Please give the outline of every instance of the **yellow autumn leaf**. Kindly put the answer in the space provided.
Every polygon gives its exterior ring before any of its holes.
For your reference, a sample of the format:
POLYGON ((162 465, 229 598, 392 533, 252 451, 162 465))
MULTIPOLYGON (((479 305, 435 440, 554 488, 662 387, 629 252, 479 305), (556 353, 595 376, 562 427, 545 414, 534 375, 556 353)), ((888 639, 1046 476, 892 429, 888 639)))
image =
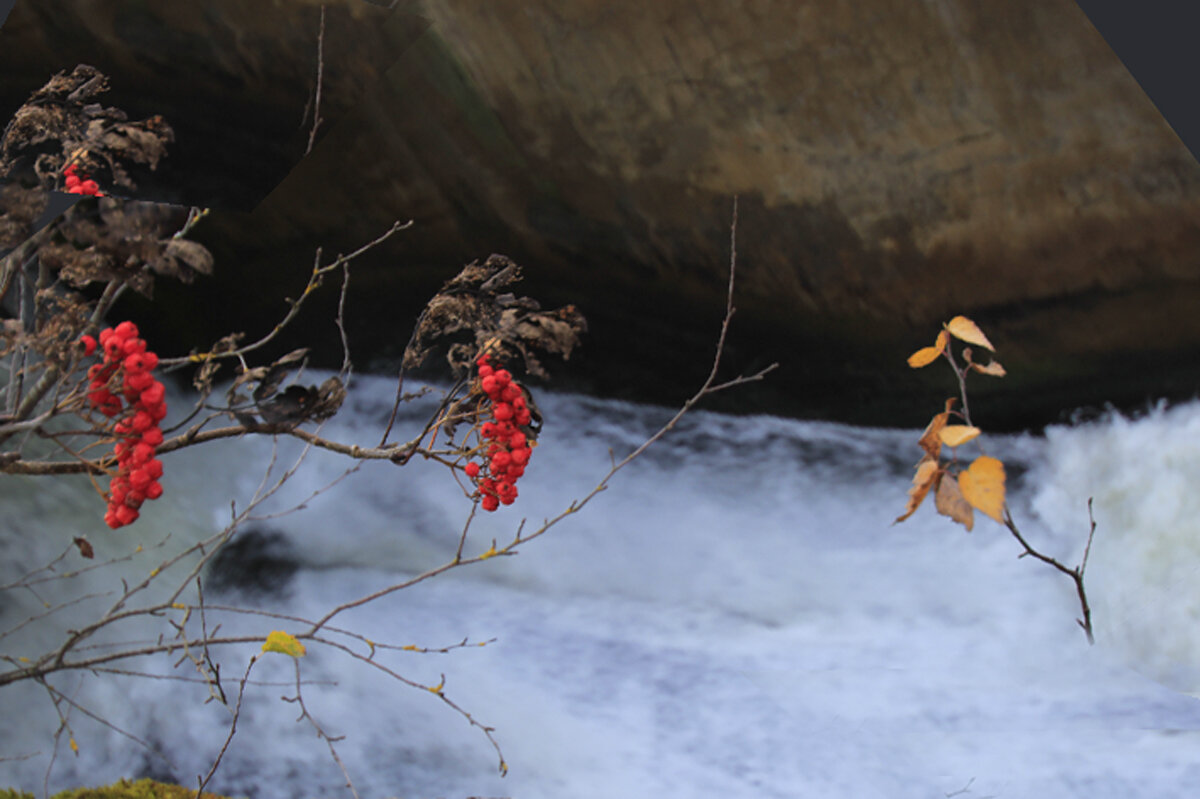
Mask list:
POLYGON ((72 735, 69 739, 69 745, 71 749, 74 754, 78 755, 79 751, 79 747, 72 735))
POLYGON ((935 347, 923 347, 911 355, 907 360, 908 364, 911 368, 920 368, 926 366, 936 360, 941 354, 941 350, 935 347))
POLYGON ((944 328, 953 336, 969 343, 984 347, 990 351, 994 351, 994 347, 974 322, 964 316, 955 316, 944 328))
POLYGON ((950 479, 942 479, 939 483, 935 496, 935 502, 938 513, 947 516, 963 525, 968 532, 972 530, 974 519, 973 509, 963 496, 958 481, 950 479))
POLYGON ((306 652, 304 645, 293 636, 283 631, 276 631, 270 632, 262 648, 262 652, 278 652, 296 658, 304 656, 306 652))
POLYGON ((983 374, 991 376, 1002 377, 1006 375, 1005 369, 997 362, 993 360, 986 365, 975 363, 970 364, 973 370, 983 374))
POLYGON ((990 456, 979 456, 967 469, 959 475, 958 481, 963 496, 970 505, 1000 523, 1004 523, 1003 512, 1005 504, 1005 474, 1002 462, 990 456))
POLYGON ((942 443, 950 447, 956 447, 973 439, 980 435, 981 431, 980 428, 967 425, 946 425, 939 432, 939 437, 942 443))
POLYGON ((913 480, 913 484, 908 491, 909 499, 905 513, 895 519, 894 524, 910 517, 921 504, 941 472, 940 465, 937 460, 926 457, 919 463, 913 480))

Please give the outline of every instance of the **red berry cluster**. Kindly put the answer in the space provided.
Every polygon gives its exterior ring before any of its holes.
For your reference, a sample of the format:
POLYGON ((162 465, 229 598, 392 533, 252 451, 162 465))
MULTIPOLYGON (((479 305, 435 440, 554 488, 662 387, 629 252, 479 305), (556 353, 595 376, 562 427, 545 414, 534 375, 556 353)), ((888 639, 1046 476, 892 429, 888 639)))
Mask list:
POLYGON ((75 164, 70 164, 63 171, 65 178, 65 187, 67 193, 82 194, 96 196, 105 196, 99 190, 99 186, 97 182, 91 179, 85 174, 81 177, 76 171, 77 168, 75 164))
MULTIPOLYGON (((159 479, 163 472, 162 463, 154 457, 157 446, 164 441, 159 424, 166 417, 165 387, 151 373, 158 363, 158 356, 149 350, 132 322, 125 321, 115 327, 102 330, 98 336, 105 361, 90 367, 88 374, 90 381, 88 397, 90 407, 111 418, 125 413, 112 427, 118 439, 114 448, 119 470, 111 480, 105 521, 113 529, 132 523, 138 518, 140 505, 146 500, 157 499, 163 492, 159 479), (116 393, 110 387, 115 383, 121 388, 116 393)), ((97 340, 85 335, 81 338, 86 355, 91 356, 97 349, 97 340)))
POLYGON ((464 468, 466 475, 477 485, 482 496, 480 503, 485 511, 495 511, 500 504, 511 505, 517 497, 516 481, 523 475, 531 454, 530 443, 521 427, 530 424, 531 416, 523 390, 507 370, 494 368, 489 362, 489 355, 483 354, 476 361, 480 387, 490 405, 490 420, 483 422, 478 431, 482 442, 479 452, 484 460, 469 462, 464 468))

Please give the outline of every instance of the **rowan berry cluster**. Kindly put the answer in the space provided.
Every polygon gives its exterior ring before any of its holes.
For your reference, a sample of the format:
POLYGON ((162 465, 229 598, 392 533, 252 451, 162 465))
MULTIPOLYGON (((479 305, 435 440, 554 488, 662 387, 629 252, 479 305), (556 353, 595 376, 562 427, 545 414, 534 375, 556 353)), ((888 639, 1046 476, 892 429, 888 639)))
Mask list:
POLYGON ((97 182, 91 179, 85 174, 81 177, 77 172, 76 164, 70 164, 63 171, 65 178, 64 184, 67 193, 82 194, 96 196, 105 196, 100 190, 97 182))
POLYGON ((120 416, 111 428, 117 439, 114 450, 119 470, 110 483, 105 522, 113 529, 132 523, 138 518, 140 505, 146 500, 157 499, 164 492, 158 480, 163 472, 162 463, 154 457, 157 448, 164 440, 159 424, 167 414, 164 385, 150 374, 158 363, 158 356, 149 350, 132 322, 126 321, 100 332, 98 340, 86 335, 81 338, 86 356, 91 356, 100 345, 104 361, 93 365, 88 372, 90 380, 88 399, 91 408, 110 418, 120 416))
POLYGON ((480 446, 478 450, 481 460, 468 462, 464 468, 465 474, 478 486, 481 507, 487 511, 496 511, 500 504, 511 505, 517 497, 516 481, 523 475, 531 454, 530 442, 522 428, 530 424, 531 415, 523 389, 506 369, 492 367, 488 354, 483 354, 476 361, 480 390, 486 397, 490 418, 479 426, 480 446))

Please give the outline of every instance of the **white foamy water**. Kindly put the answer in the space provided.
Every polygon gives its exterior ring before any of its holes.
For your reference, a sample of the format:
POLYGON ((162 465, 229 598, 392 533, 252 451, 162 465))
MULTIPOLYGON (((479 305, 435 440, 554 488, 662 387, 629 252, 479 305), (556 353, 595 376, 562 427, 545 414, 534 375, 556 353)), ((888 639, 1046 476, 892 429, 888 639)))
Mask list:
MULTIPOLYGON (((1038 436, 988 437, 989 451, 1009 464, 1012 513, 1032 543, 1073 566, 1087 538, 1087 497, 1094 496, 1098 526, 1088 571, 1098 644, 1090 648, 1074 620, 1080 611, 1071 581, 1027 557, 1003 527, 981 518, 970 535, 926 507, 898 526, 920 434, 765 418, 694 414, 583 510, 520 552, 443 576, 338 617, 337 624, 381 642, 432 647, 497 640, 441 654, 382 652, 380 660, 411 679, 433 685, 445 674, 445 695, 494 730, 511 771, 502 779, 487 738, 428 692, 407 687, 338 651, 313 644, 301 662, 307 707, 332 735, 362 797, 654 798, 925 797, 1191 797, 1199 774, 1200 656, 1196 475, 1200 476, 1200 404, 1129 420, 1118 418, 1038 436)), ((209 591, 209 603, 245 603, 310 618, 341 602, 403 579, 452 556, 468 505, 450 475, 434 463, 368 464, 296 513, 255 525, 279 533, 302 566, 280 592, 257 597, 209 591)), ((5 578, 59 552, 83 530, 103 557, 146 548, 128 563, 83 577, 91 593, 143 576, 169 552, 220 528, 232 498, 249 497, 270 457, 269 441, 215 443, 166 458, 165 494, 133 527, 110 534, 86 481, 0 480, 5 578)), ((230 714, 199 686, 140 678, 65 674, 52 679, 73 701, 162 750, 165 761, 74 709, 68 718, 81 752, 76 758, 62 741, 48 781, 51 790, 148 773, 195 785, 226 739, 230 714)), ((668 417, 668 411, 570 396, 542 395, 546 427, 515 505, 475 522, 467 552, 511 539, 522 514, 539 523, 591 489, 607 469, 668 417)), ((233 795, 271 797, 348 796, 326 747, 280 696, 295 691, 284 684, 248 687, 236 737, 210 787, 233 795)), ((0 763, 0 784, 41 791, 59 719, 43 688, 20 685, 0 689, 6 721, 0 763)), ((368 443, 378 436, 395 388, 385 379, 362 379, 328 435, 368 443)), ((4 655, 36 653, 98 605, 91 599, 0 641, 4 655)), ((346 460, 315 453, 272 503, 275 510, 301 501, 344 471, 346 460)), ((47 584, 40 599, 18 591, 0 595, 7 623, 35 611, 56 589, 47 584)), ((212 612, 225 634, 302 626, 212 612)), ((253 678, 284 683, 293 678, 291 659, 268 654, 255 667, 253 678)), ((257 646, 218 652, 228 693, 257 646)), ((191 664, 160 657, 140 665, 162 674, 193 676, 191 664)))

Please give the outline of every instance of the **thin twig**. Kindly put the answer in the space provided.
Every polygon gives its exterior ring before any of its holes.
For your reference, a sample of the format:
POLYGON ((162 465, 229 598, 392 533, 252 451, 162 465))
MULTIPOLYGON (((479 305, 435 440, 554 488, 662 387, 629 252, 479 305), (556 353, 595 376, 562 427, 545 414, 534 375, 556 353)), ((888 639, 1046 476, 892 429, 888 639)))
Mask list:
POLYGON ((313 123, 309 136, 305 155, 309 154, 313 147, 318 128, 322 121, 320 114, 320 106, 322 89, 323 67, 323 41, 325 29, 325 6, 321 5, 320 28, 318 38, 318 60, 313 123))

